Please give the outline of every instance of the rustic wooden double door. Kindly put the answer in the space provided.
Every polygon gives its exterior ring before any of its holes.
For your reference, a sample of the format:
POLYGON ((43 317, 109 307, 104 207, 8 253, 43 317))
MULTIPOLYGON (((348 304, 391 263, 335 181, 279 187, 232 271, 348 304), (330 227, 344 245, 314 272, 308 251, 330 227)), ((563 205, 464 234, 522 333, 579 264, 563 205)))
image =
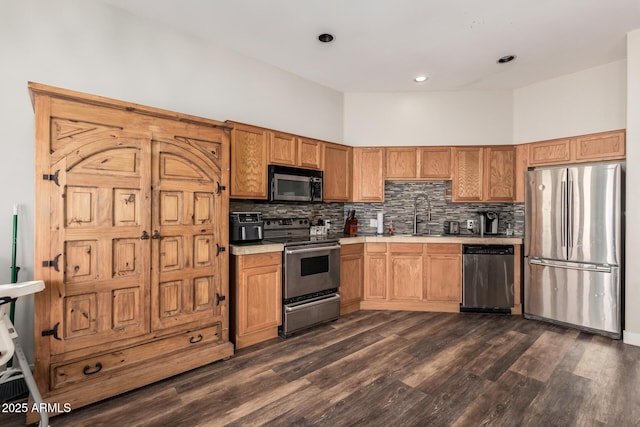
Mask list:
MULTIPOLYGON (((142 116, 118 109, 106 109, 48 97, 36 100, 36 168, 45 171, 37 183, 36 258, 38 276, 46 278, 46 291, 36 299, 35 316, 36 352, 36 374, 45 395, 76 386, 82 394, 82 383, 104 375, 114 378, 121 366, 134 371, 158 358, 205 343, 214 350, 202 363, 229 356, 234 350, 228 342, 228 257, 224 251, 228 236, 228 199, 224 183, 228 181, 228 132, 211 127, 142 116), (172 337, 191 332, 182 342, 172 337), (112 363, 116 354, 121 360, 112 363), (140 350, 131 350, 141 343, 140 350)), ((159 365, 157 372, 136 380, 129 375, 121 379, 130 388, 164 376, 159 365)), ((92 400, 77 395, 72 401, 80 406, 92 400)), ((115 385, 112 394, 122 391, 115 385)))
MULTIPOLYGON (((51 302, 51 323, 63 322, 62 340, 53 340, 52 349, 54 354, 126 337, 130 337, 219 315, 216 294, 220 297, 216 264, 216 248, 221 246, 214 226, 218 217, 215 188, 218 179, 211 164, 183 147, 181 142, 156 136, 147 138, 122 132, 91 132, 76 138, 67 147, 71 152, 54 163, 52 169, 58 173, 58 185, 52 185, 51 198, 52 214, 57 216, 55 223, 63 225, 52 235, 51 252, 58 261, 57 275, 60 297, 51 302)), ((65 127, 78 128, 77 122, 53 121, 53 127, 64 132, 65 127)))

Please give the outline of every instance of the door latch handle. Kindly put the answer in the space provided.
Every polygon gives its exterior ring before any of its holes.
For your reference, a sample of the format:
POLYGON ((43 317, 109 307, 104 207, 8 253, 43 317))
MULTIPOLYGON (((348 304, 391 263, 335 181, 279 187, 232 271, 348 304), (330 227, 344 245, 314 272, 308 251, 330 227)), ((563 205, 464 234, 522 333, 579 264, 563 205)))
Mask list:
POLYGON ((148 233, 146 232, 148 231, 143 231, 140 237, 140 240, 148 240, 150 237, 148 233))
POLYGON ((216 305, 220 305, 220 302, 226 300, 226 296, 225 295, 221 295, 218 293, 216 293, 216 305))
POLYGON ((226 251, 226 247, 222 246, 220 246, 217 242, 216 244, 216 256, 219 256, 220 252, 222 252, 226 251))
POLYGON ((161 238, 160 234, 158 230, 154 230, 152 237, 152 239, 159 239, 161 238))

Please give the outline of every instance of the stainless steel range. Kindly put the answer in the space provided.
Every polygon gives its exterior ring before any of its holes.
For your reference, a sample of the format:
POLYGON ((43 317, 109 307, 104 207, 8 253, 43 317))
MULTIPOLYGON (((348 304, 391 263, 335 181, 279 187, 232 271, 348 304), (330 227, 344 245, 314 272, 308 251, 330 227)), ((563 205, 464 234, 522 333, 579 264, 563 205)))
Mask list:
POLYGON ((279 334, 285 338, 293 333, 321 323, 338 319, 340 311, 340 298, 338 291, 340 276, 340 247, 338 238, 310 236, 310 221, 305 218, 264 218, 264 240, 284 244, 283 259, 283 319, 279 334))

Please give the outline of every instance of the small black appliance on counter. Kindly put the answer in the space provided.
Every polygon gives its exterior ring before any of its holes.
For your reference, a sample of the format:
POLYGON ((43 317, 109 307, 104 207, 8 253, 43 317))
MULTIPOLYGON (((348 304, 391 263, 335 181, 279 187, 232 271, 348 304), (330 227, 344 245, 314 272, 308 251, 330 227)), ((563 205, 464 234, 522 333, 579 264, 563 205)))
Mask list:
POLYGON ((498 233, 498 227, 499 217, 498 213, 490 211, 486 211, 482 212, 479 212, 480 216, 480 220, 484 222, 484 225, 481 224, 480 227, 484 227, 484 234, 494 235, 498 233))
POLYGON ((460 234, 459 222, 457 221, 445 221, 444 224, 444 234, 451 235, 456 235, 460 234))
POLYGON ((255 242, 263 240, 263 223, 262 214, 259 212, 230 212, 229 228, 230 227, 229 239, 231 243, 255 242))

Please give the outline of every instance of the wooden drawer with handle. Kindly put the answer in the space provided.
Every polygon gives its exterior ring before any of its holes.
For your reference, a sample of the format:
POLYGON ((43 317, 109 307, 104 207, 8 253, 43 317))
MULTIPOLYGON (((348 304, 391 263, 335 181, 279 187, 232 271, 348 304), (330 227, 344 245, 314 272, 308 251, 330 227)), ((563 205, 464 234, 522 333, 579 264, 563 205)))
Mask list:
POLYGON ((62 364, 52 365, 51 370, 51 384, 53 389, 63 388, 76 383, 105 377, 120 370, 144 363, 153 363, 152 360, 159 357, 166 357, 174 352, 197 346, 203 346, 207 344, 219 342, 221 335, 221 324, 206 328, 196 330, 134 346, 94 356, 77 361, 62 364))

